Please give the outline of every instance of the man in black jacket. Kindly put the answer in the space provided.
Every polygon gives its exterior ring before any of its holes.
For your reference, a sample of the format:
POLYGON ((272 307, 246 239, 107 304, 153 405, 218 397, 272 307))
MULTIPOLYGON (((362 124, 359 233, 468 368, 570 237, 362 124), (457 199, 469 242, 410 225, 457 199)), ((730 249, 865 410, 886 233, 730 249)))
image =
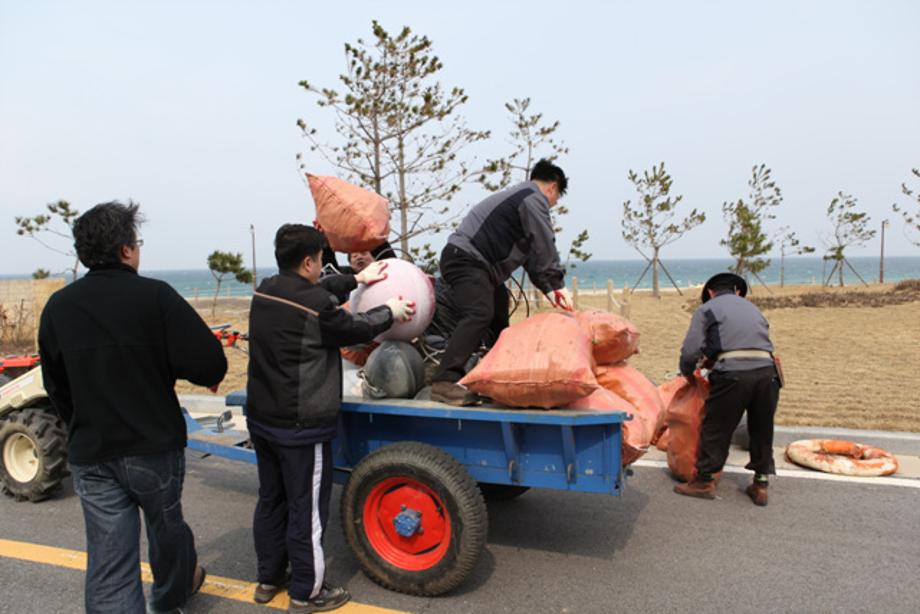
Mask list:
POLYGON ((289 582, 290 612, 311 612, 335 609, 351 598, 345 589, 326 584, 322 538, 327 522, 333 475, 331 440, 335 437, 342 396, 342 371, 339 347, 370 341, 398 320, 407 321, 413 313, 412 303, 396 297, 365 313, 352 314, 339 307, 339 299, 361 283, 372 284, 385 278, 386 263, 373 263, 356 275, 327 275, 321 279, 324 236, 316 228, 286 223, 275 235, 275 256, 280 273, 261 282, 250 309, 250 356, 246 408, 250 435, 257 456, 260 487, 253 523, 254 540, 258 561, 258 585, 253 599, 258 603, 267 603, 289 582))
POLYGON ((456 383, 463 377, 465 364, 488 332, 494 340, 509 323, 509 297, 504 284, 514 271, 523 266, 533 284, 547 296, 553 306, 571 311, 572 302, 564 283, 565 272, 556 249, 550 210, 566 192, 568 181, 562 169, 546 160, 540 160, 531 171, 530 180, 492 195, 471 209, 454 233, 449 237, 440 259, 440 271, 448 286, 446 299, 462 314, 452 333, 438 369, 433 378, 432 400, 455 405, 470 405, 477 402, 477 395, 456 383))
POLYGON ((86 612, 137 613, 145 610, 139 563, 139 507, 143 511, 149 545, 149 558, 154 578, 148 612, 176 612, 204 582, 205 570, 198 566, 193 534, 181 515, 181 493, 185 470, 186 427, 174 389, 177 378, 208 387, 217 385, 226 373, 227 363, 219 342, 194 310, 166 283, 137 275, 142 241, 137 237, 138 207, 113 202, 97 205, 75 220, 73 232, 77 254, 89 273, 52 295, 40 318, 39 343, 44 384, 55 409, 68 426, 70 465, 85 517, 88 557, 85 597, 86 612))

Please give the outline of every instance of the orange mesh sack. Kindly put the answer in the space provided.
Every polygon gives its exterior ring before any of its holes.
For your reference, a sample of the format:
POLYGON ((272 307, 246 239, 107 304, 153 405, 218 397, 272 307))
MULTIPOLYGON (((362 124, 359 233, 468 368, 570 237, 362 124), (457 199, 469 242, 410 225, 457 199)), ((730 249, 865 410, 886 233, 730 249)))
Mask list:
POLYGON ((668 423, 667 460, 670 471, 681 481, 690 481, 695 477, 701 427, 704 415, 705 402, 709 393, 708 381, 696 374, 695 381, 691 383, 681 376, 683 383, 675 392, 667 408, 668 423))
POLYGON ((583 310, 575 313, 579 323, 591 338, 595 360, 597 364, 602 365, 617 363, 637 353, 640 334, 637 328, 628 320, 615 314, 594 310, 583 310))
POLYGON ((635 419, 636 411, 635 407, 616 394, 604 388, 599 388, 590 395, 578 400, 571 404, 571 409, 608 410, 615 410, 627 412, 634 418, 623 423, 623 434, 621 452, 623 466, 631 464, 640 458, 647 450, 647 446, 642 446, 641 439, 643 425, 635 419))
POLYGON ((389 234, 389 219, 390 215, 388 201, 380 195, 337 178, 328 176, 318 176, 307 173, 307 177, 316 207, 316 217, 333 250, 347 253, 372 250, 385 241, 389 234))
POLYGON ((636 410, 633 421, 637 424, 632 428, 632 444, 641 449, 647 449, 658 429, 659 421, 663 418, 664 408, 656 388, 653 383, 639 371, 625 363, 615 365, 599 366, 596 370, 596 376, 599 384, 606 389, 615 393, 634 406, 636 410))
POLYGON ((667 414, 670 403, 677 391, 682 388, 686 381, 682 376, 678 376, 658 386, 658 392, 665 409, 659 422, 657 430, 651 442, 654 445, 661 451, 667 451, 667 442, 668 438, 667 427, 667 414))
POLYGON ((556 313, 542 313, 533 316, 504 330, 495 345, 473 370, 460 380, 460 384, 506 405, 514 407, 564 407, 594 391, 598 386, 593 371, 594 364, 589 339, 572 316, 556 313))

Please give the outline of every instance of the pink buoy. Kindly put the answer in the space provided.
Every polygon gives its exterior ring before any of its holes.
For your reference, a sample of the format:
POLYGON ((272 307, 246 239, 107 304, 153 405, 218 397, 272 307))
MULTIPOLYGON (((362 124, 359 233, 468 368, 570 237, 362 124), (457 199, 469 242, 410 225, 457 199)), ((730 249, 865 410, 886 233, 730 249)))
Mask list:
POLYGON ((361 285, 351 293, 350 304, 354 313, 363 312, 384 304, 389 298, 402 297, 415 302, 415 314, 410 322, 397 322, 388 330, 375 337, 376 341, 390 340, 409 341, 423 334, 433 319, 435 307, 435 295, 432 279, 419 268, 410 262, 395 258, 382 260, 387 264, 386 279, 370 286, 361 285))

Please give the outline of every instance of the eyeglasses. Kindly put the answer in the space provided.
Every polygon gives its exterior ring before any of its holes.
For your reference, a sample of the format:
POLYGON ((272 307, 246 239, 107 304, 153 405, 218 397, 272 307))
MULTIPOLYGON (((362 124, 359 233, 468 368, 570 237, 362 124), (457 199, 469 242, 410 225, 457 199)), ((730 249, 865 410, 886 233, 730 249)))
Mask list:
POLYGON ((134 243, 135 248, 136 247, 140 247, 144 245, 144 241, 142 238, 138 238, 134 243))

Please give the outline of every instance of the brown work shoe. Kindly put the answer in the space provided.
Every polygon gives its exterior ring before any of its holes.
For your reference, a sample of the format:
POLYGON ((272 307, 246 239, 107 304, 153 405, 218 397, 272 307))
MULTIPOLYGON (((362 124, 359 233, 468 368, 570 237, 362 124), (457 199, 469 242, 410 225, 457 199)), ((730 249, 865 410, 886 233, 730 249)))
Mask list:
POLYGON ((431 394, 431 400, 455 406, 468 406, 477 404, 479 401, 479 397, 475 392, 455 383, 443 381, 438 381, 432 383, 431 394))
POLYGON ((745 492, 751 499, 755 505, 762 506, 766 506, 768 503, 768 483, 761 483, 755 482, 748 486, 745 492))
POLYGON ((679 484, 674 487, 674 492, 687 496, 708 499, 715 499, 716 484, 714 480, 692 480, 691 482, 679 484))

